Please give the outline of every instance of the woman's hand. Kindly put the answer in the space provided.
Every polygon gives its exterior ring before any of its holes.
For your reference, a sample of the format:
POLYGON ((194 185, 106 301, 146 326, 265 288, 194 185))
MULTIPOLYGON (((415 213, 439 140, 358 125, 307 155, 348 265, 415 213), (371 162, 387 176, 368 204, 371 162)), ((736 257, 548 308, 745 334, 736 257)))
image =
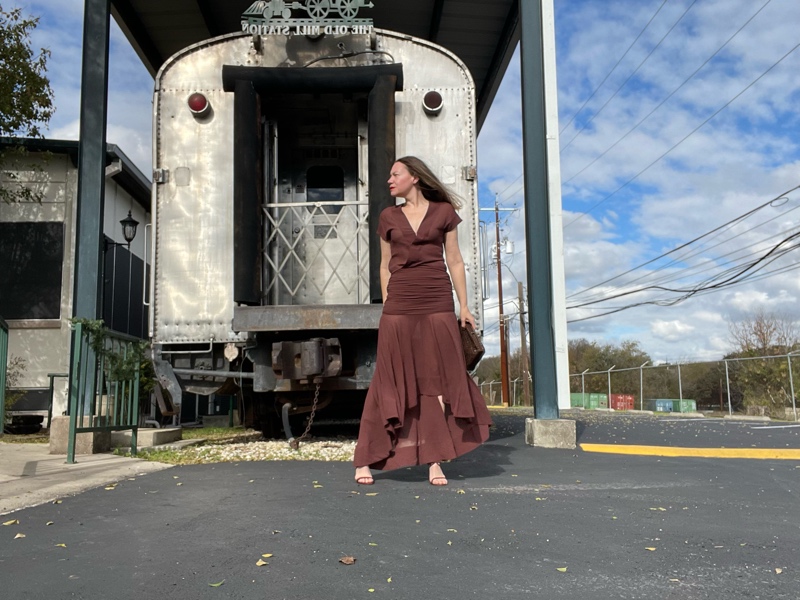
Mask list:
POLYGON ((476 323, 474 318, 468 307, 465 306, 461 309, 459 318, 461 327, 466 327, 466 323, 469 323, 473 329, 476 329, 476 323))

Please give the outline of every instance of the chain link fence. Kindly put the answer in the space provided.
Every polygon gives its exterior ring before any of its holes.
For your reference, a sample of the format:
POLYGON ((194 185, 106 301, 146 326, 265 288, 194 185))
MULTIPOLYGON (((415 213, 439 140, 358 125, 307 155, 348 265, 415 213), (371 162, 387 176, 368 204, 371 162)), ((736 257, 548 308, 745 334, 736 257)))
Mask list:
MULTIPOLYGON (((737 413, 798 421, 796 381, 800 387, 800 350, 781 355, 732 358, 716 361, 676 363, 652 365, 647 362, 639 366, 622 368, 610 365, 608 369, 570 373, 571 406, 575 407, 650 410, 666 412, 718 411, 730 414, 737 413)), ((488 405, 501 406, 501 382, 489 381, 478 384, 488 405)), ((509 381, 510 406, 524 406, 522 379, 509 381)))

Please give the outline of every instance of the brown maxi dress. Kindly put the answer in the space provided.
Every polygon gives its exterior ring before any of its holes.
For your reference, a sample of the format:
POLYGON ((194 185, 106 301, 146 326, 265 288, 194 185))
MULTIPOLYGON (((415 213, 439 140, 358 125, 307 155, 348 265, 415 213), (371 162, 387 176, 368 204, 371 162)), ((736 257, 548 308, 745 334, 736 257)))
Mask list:
POLYGON ((387 207, 380 215, 378 233, 391 246, 388 292, 379 325, 376 370, 366 398, 354 460, 355 467, 368 466, 378 471, 453 459, 472 450, 488 439, 491 419, 482 394, 467 373, 454 305, 452 284, 444 263, 443 246, 446 232, 453 230, 462 221, 450 203, 430 202, 416 234, 399 206, 387 207), (439 401, 439 395, 443 398, 444 412, 439 401))

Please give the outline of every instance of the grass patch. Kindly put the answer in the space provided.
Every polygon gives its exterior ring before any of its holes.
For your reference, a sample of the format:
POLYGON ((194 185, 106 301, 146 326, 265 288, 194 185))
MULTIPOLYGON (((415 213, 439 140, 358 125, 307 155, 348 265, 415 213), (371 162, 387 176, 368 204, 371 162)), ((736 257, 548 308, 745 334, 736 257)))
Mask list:
POLYGON ((182 428, 182 439, 186 440, 191 439, 203 439, 212 442, 217 442, 224 441, 231 442, 235 441, 238 442, 257 441, 263 437, 260 431, 239 427, 201 427, 197 428, 182 428))
POLYGON ((20 444, 49 444, 49 433, 45 432, 40 432, 33 434, 5 434, 0 438, 0 442, 20 444))

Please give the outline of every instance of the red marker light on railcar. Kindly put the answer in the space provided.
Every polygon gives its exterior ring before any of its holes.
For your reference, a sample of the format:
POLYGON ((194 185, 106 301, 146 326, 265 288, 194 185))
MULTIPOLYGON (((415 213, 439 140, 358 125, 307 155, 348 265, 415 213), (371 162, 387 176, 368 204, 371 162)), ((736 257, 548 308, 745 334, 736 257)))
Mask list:
POLYGON ((425 94, 423 101, 423 109, 427 115, 437 115, 442 110, 443 104, 443 99, 441 94, 436 91, 430 91, 425 94))
POLYGON ((194 93, 187 98, 187 103, 190 110, 195 116, 204 116, 210 110, 210 105, 206 97, 200 93, 194 93))

